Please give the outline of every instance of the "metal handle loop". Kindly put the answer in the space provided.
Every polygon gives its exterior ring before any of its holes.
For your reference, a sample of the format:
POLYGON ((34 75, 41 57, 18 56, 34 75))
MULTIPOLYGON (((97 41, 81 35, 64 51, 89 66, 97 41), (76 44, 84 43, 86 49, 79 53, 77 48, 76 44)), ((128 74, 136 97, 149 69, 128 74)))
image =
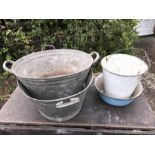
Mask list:
POLYGON ((126 49, 121 49, 113 53, 114 54, 118 53, 122 53, 122 51, 126 50, 130 51, 128 50, 135 50, 143 52, 147 60, 148 68, 152 67, 151 66, 150 60, 145 50, 137 48, 128 48, 126 49))
POLYGON ((46 47, 49 47, 53 49, 54 51, 55 47, 54 45, 45 45, 41 48, 41 52, 42 51, 46 50, 46 47))
POLYGON ((12 73, 12 72, 11 68, 9 68, 8 69, 7 64, 11 64, 11 66, 12 68, 12 66, 14 63, 14 61, 10 60, 6 60, 3 64, 3 69, 8 72, 12 73))
POLYGON ((135 50, 143 52, 146 58, 147 64, 148 66, 148 70, 142 75, 140 79, 142 80, 145 76, 146 78, 147 73, 148 75, 149 69, 151 66, 150 60, 145 50, 137 48, 128 48, 126 49, 122 49, 115 52, 114 51, 114 55, 116 53, 120 53, 125 50, 135 50))
POLYGON ((69 102, 64 103, 64 101, 61 101, 56 104, 56 108, 63 108, 77 103, 81 101, 80 100, 77 96, 77 98, 71 98, 69 102))
POLYGON ((95 56, 95 58, 93 58, 93 64, 94 64, 98 61, 100 57, 98 52, 94 51, 93 51, 89 54, 93 57, 94 54, 95 56))

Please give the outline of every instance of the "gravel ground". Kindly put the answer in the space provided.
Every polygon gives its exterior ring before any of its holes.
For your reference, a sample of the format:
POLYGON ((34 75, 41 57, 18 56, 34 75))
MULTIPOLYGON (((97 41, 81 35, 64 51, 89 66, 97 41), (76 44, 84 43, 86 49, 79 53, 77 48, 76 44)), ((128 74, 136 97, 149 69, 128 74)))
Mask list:
POLYGON ((144 92, 151 106, 153 111, 155 112, 155 36, 148 36, 150 37, 146 37, 139 39, 141 40, 137 43, 136 47, 141 48, 147 51, 147 53, 149 57, 151 63, 151 67, 147 76, 146 77, 145 79, 144 77, 143 84, 145 89, 144 92))

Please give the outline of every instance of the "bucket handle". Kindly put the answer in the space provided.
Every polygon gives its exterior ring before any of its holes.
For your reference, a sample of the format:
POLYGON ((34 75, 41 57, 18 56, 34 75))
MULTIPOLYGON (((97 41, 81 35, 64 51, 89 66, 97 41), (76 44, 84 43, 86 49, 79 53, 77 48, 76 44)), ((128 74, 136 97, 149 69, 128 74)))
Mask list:
POLYGON ((144 78, 145 78, 149 71, 149 69, 151 66, 150 60, 148 54, 147 55, 146 50, 141 49, 137 48, 129 48, 129 50, 133 50, 131 49, 136 50, 138 50, 144 53, 144 55, 145 55, 148 67, 148 70, 142 75, 140 75, 142 76, 138 78, 141 80, 144 78))
POLYGON ((42 45, 41 51, 47 50, 45 49, 48 47, 50 47, 53 51, 55 48, 55 46, 53 45, 44 45, 43 47, 42 45))
POLYGON ((149 71, 149 69, 151 66, 150 60, 148 55, 147 54, 145 50, 140 50, 143 51, 145 55, 147 60, 148 68, 147 72, 144 73, 146 74, 143 74, 141 79, 145 78, 149 71))
POLYGON ((61 101, 56 104, 56 108, 63 108, 77 103, 81 101, 80 100, 77 96, 77 98, 71 98, 69 102, 64 103, 64 101, 61 101))
POLYGON ((152 67, 151 66, 150 60, 148 55, 147 54, 145 50, 138 48, 129 48, 125 49, 122 49, 115 52, 112 54, 119 53, 120 53, 125 50, 138 50, 143 52, 147 60, 148 68, 152 67))
POLYGON ((14 61, 10 60, 6 60, 3 64, 3 69, 8 72, 11 73, 12 73, 12 69, 11 69, 13 64, 16 63, 14 61), (8 66, 6 65, 11 64, 11 68, 6 67, 8 66))
MULTIPOLYGON (((145 50, 137 48, 127 48, 125 49, 121 49, 113 53, 113 54, 122 53, 122 51, 127 50, 138 50, 143 52, 146 58, 147 63, 148 67, 148 70, 144 73, 146 74, 144 74, 139 78, 142 79, 145 77, 146 77, 146 76, 149 71, 149 69, 151 66, 150 60, 148 55, 145 50)), ((106 61, 108 61, 109 58, 106 57, 106 61)))
POLYGON ((94 54, 95 56, 95 58, 93 58, 93 64, 94 64, 98 61, 100 57, 98 52, 94 51, 93 51, 89 54, 93 57, 94 54))

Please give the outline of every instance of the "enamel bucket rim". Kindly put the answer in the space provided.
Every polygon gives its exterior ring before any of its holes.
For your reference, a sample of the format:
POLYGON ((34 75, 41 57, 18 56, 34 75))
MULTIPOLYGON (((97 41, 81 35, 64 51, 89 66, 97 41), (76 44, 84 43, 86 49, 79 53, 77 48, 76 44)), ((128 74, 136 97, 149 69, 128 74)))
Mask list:
POLYGON ((106 71, 111 73, 112 74, 119 76, 126 77, 133 77, 142 76, 146 74, 149 70, 149 66, 146 62, 139 58, 135 56, 131 55, 132 56, 140 60, 141 61, 142 61, 146 64, 147 68, 147 70, 143 73, 135 75, 126 75, 115 73, 109 70, 102 65, 103 64, 103 60, 104 60, 108 57, 112 55, 122 54, 123 55, 128 55, 130 54, 119 53, 116 53, 108 55, 103 58, 102 59, 100 64, 101 64, 102 69, 106 70, 106 71))

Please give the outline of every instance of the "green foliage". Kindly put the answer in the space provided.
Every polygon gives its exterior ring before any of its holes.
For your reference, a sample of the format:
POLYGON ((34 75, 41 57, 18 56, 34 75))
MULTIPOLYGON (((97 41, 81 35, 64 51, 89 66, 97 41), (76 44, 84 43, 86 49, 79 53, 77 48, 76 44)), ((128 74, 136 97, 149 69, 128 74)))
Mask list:
POLYGON ((92 20, 94 19, 86 20, 55 20, 57 19, 51 20, 46 20, 41 19, 37 20, 0 20, 0 67, 5 59, 9 59, 16 60, 22 56, 36 51, 40 51, 42 46, 49 44, 53 44, 57 48, 69 48, 81 50, 89 53, 94 50, 99 52, 102 57, 115 51, 119 49, 131 47, 136 41, 138 37, 136 32, 134 28, 137 24, 137 20, 92 20))

